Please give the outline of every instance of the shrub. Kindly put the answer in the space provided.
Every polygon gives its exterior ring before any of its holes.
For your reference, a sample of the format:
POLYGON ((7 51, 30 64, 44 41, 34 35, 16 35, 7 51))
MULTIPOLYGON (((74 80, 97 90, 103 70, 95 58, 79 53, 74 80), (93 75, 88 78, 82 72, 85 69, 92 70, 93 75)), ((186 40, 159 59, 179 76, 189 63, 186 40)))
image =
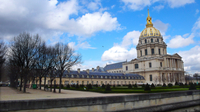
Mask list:
POLYGON ((151 91, 151 89, 148 83, 145 85, 144 91, 151 91))
POLYGON ((179 86, 184 86, 183 83, 179 83, 179 86))
POLYGON ((192 83, 189 88, 189 90, 196 90, 196 88, 194 84, 192 83))
POLYGON ((194 83, 195 86, 198 86, 196 85, 198 84, 194 83))
POLYGON ((76 87, 77 88, 79 88, 79 84, 77 82, 76 87))
POLYGON ((137 88, 137 83, 135 83, 134 88, 137 88))
POLYGON ((130 85, 129 83, 128 88, 131 89, 132 87, 131 83, 130 85))
POLYGON ((106 85, 102 84, 102 88, 105 88, 105 86, 106 85))
POLYGON ((145 88, 145 84, 144 85, 143 83, 142 88, 145 88))
POLYGON ((177 81, 176 80, 175 85, 179 85, 177 81))
POLYGON ((113 88, 115 88, 115 85, 113 85, 113 88))
POLYGON ((151 88, 155 88, 155 86, 152 82, 151 87, 151 88))
POLYGON ((157 84, 157 86, 163 86, 161 84, 157 84))
POLYGON ((117 86, 122 86, 118 84, 117 86))
POLYGON ((168 87, 172 87, 174 85, 170 83, 169 82, 168 87))
POLYGON ((187 86, 187 83, 185 83, 185 86, 187 86))
POLYGON ((165 82, 162 87, 166 87, 166 86, 165 82))
POLYGON ((95 87, 98 87, 98 84, 95 84, 95 87))
POLYGON ((189 81, 189 85, 192 85, 194 83, 190 82, 189 81))
POLYGON ((70 88, 70 86, 71 85, 67 84, 67 88, 70 88))
POLYGON ((197 84, 200 86, 200 83, 197 84))
POLYGON ((63 86, 65 85, 61 84, 61 88, 65 87, 63 86))
POLYGON ((109 84, 107 84, 105 90, 106 91, 111 91, 111 89, 109 84))
POLYGON ((80 87, 83 88, 84 88, 84 84, 81 84, 80 87))
POLYGON ((72 84, 71 87, 75 87, 75 84, 72 84))
POLYGON ((87 89, 92 89, 92 85, 90 83, 88 86, 87 84, 87 89))

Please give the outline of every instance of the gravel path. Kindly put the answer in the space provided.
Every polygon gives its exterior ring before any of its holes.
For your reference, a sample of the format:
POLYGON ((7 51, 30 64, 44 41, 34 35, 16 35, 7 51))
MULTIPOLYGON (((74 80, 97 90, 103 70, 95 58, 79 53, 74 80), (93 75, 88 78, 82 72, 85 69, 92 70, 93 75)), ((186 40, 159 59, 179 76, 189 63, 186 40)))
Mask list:
POLYGON ((142 93, 134 93, 128 94, 122 93, 116 94, 110 93, 112 94, 107 94, 92 92, 77 91, 69 90, 61 90, 61 93, 58 93, 58 88, 57 91, 56 89, 57 93, 52 93, 54 92, 47 91, 36 89, 31 89, 27 88, 27 93, 24 93, 18 90, 8 87, 0 87, 0 99, 1 101, 14 100, 21 100, 38 99, 47 99, 64 98, 73 98, 90 97, 94 97, 107 96, 111 96, 128 95, 133 95, 144 94, 142 93))

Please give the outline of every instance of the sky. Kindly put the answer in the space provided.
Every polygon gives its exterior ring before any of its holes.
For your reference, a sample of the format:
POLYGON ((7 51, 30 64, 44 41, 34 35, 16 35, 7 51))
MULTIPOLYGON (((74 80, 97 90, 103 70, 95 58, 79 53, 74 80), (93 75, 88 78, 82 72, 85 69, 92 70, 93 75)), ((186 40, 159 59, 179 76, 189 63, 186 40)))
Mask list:
POLYGON ((140 34, 146 26, 147 10, 149 7, 149 11, 154 27, 158 29, 161 33, 167 46, 167 53, 170 54, 178 53, 182 58, 184 62, 184 70, 191 74, 196 73, 200 73, 200 0, 0 0, 0 39, 8 43, 13 37, 18 35, 23 32, 30 32, 32 35, 39 34, 43 40, 47 42, 48 45, 53 45, 58 42, 62 42, 69 45, 71 47, 78 53, 82 54, 82 64, 77 65, 72 68, 73 69, 81 68, 81 70, 95 68, 99 66, 103 67, 107 64, 124 61, 129 61, 137 57, 136 48, 140 34))

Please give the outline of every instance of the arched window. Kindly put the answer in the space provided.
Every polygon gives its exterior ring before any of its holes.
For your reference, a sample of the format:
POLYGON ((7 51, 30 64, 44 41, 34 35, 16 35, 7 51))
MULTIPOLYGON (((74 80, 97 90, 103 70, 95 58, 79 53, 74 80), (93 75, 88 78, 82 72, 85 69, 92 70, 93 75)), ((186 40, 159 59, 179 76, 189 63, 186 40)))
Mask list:
POLYGON ((145 38, 145 43, 147 43, 147 40, 145 38))
POLYGON ((153 39, 151 39, 151 43, 153 43, 153 39))

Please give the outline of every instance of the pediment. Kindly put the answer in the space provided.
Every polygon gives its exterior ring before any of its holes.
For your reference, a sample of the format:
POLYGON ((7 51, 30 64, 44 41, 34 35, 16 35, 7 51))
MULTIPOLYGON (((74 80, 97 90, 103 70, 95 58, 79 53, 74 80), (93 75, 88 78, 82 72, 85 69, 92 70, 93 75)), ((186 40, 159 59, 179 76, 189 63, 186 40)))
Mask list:
POLYGON ((183 58, 178 54, 176 53, 171 56, 175 56, 181 58, 183 58))

